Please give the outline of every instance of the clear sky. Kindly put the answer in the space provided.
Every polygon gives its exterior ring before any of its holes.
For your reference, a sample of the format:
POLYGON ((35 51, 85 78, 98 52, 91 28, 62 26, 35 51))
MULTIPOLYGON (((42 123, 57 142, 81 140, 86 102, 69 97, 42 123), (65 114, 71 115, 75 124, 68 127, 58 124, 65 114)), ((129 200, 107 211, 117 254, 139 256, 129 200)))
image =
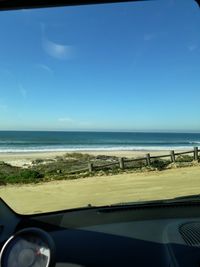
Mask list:
POLYGON ((0 130, 95 130, 128 131, 200 131, 200 10, 194 0, 161 0, 144 2, 57 8, 16 11, 0 13, 0 130))

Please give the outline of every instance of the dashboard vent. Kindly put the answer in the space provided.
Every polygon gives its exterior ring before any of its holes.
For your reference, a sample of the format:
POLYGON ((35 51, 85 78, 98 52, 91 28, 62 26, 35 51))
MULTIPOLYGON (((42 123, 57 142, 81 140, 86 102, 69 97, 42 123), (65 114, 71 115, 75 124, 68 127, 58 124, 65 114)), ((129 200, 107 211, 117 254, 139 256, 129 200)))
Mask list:
POLYGON ((180 226, 179 231, 182 237, 186 243, 187 244, 190 246, 195 247, 200 247, 200 222, 190 222, 192 223, 187 223, 183 225, 180 226))

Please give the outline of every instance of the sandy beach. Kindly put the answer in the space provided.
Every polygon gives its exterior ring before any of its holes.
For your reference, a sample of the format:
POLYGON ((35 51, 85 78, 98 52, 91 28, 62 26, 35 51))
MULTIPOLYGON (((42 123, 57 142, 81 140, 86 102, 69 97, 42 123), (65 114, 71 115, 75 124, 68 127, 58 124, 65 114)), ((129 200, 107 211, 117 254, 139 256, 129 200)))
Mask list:
MULTIPOLYGON (((200 167, 197 163, 198 166, 171 169, 162 171, 142 172, 135 173, 125 172, 121 174, 109 176, 98 176, 71 180, 53 181, 44 183, 23 185, 12 185, 0 186, 0 196, 15 210, 20 213, 34 213, 80 207, 90 204, 99 206, 122 202, 149 200, 170 198, 183 195, 194 194, 199 194, 200 186, 200 167)), ((15 166, 28 166, 34 159, 52 159, 57 156, 61 156, 67 152, 44 152, 40 153, 0 153, 0 160, 15 166)), ((105 155, 130 158, 133 157, 143 157, 148 151, 83 151, 80 153, 87 153, 93 155, 105 155)), ((150 151, 152 155, 170 154, 170 151, 150 151)))
POLYGON ((34 184, 24 185, 9 185, 0 187, 0 195, 12 208, 18 212, 27 214, 36 213, 87 206, 88 204, 97 205, 105 205, 122 202, 149 200, 172 198, 174 197, 193 194, 199 194, 200 190, 200 166, 189 167, 166 170, 160 172, 156 171, 152 172, 134 173, 126 173, 109 176, 99 176, 73 180, 55 181, 33 185, 34 184))
MULTIPOLYGON (((10 164, 14 166, 24 167, 30 165, 33 160, 40 159, 53 159, 58 156, 61 156, 67 153, 72 153, 70 152, 34 152, 30 153, 30 152, 25 153, 22 152, 18 153, 0 153, 0 161, 3 161, 10 164)), ((159 150, 153 151, 129 151, 131 150, 125 151, 119 151, 121 150, 115 151, 107 151, 103 150, 101 151, 97 150, 99 151, 81 151, 81 153, 85 153, 96 156, 99 155, 115 156, 120 157, 134 158, 138 157, 142 157, 146 155, 146 154, 150 152, 152 156, 153 155, 161 155, 169 154, 169 151, 163 150, 164 151, 159 150)))

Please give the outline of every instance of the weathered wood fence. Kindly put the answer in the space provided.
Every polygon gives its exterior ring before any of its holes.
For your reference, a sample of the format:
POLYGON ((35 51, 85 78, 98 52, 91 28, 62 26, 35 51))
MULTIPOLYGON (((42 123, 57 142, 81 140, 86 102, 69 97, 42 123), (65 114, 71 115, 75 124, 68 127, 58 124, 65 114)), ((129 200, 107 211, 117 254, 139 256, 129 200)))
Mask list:
POLYGON ((145 157, 130 159, 126 159, 122 157, 118 159, 118 161, 98 166, 95 166, 93 163, 89 162, 88 164, 88 168, 89 172, 96 171, 94 170, 99 170, 113 166, 116 166, 120 168, 121 169, 125 169, 126 167, 126 163, 134 162, 139 161, 144 161, 146 162, 146 166, 150 167, 151 165, 152 159, 166 158, 170 158, 171 162, 174 163, 176 162, 176 156, 184 155, 189 154, 193 154, 193 159, 194 161, 198 161, 198 153, 200 150, 197 148, 199 147, 194 147, 194 149, 192 150, 181 152, 174 153, 176 152, 173 150, 168 154, 153 156, 150 155, 150 153, 147 153, 145 157))

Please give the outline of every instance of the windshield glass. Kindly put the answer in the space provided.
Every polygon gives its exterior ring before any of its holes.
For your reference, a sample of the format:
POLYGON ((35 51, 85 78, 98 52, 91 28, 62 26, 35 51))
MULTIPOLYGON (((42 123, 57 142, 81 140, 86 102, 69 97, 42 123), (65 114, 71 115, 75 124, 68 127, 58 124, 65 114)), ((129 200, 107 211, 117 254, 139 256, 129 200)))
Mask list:
POLYGON ((35 213, 80 207, 108 205, 118 203, 139 202, 145 200, 158 200, 200 193, 200 167, 198 161, 199 157, 200 129, 199 117, 200 79, 200 12, 197 3, 191 0, 160 0, 109 4, 48 8, 0 12, 0 195, 13 209, 20 213, 35 213))

